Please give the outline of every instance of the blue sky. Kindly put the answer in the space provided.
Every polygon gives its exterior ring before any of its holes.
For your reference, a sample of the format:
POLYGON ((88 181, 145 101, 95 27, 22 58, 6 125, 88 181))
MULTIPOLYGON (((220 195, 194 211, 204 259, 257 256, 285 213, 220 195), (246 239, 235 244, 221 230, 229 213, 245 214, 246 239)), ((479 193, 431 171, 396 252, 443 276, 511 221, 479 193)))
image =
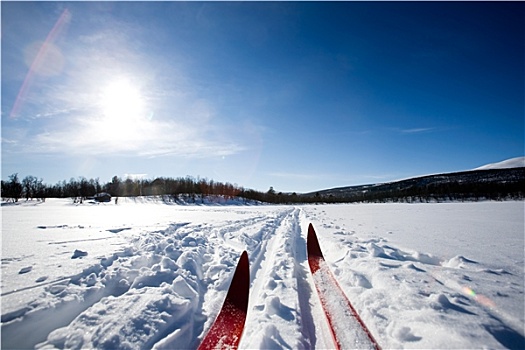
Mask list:
POLYGON ((82 176, 108 181, 114 176, 194 176, 228 182, 263 191, 272 186, 278 191, 305 192, 340 186, 382 182, 420 175, 471 169, 482 165, 524 155, 525 7, 524 3, 412 2, 399 3, 353 2, 317 3, 295 2, 155 2, 2 2, 2 180, 13 173, 42 177, 46 183, 82 176))

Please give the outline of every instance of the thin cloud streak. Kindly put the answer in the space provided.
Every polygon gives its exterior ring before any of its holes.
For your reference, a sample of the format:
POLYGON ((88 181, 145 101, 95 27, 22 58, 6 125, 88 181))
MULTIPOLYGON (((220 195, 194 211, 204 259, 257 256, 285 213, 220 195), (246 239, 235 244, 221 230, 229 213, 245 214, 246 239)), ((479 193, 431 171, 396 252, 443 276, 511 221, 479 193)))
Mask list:
POLYGON ((401 133, 406 134, 415 134, 431 132, 436 130, 436 128, 410 128, 408 129, 403 129, 399 130, 401 133))

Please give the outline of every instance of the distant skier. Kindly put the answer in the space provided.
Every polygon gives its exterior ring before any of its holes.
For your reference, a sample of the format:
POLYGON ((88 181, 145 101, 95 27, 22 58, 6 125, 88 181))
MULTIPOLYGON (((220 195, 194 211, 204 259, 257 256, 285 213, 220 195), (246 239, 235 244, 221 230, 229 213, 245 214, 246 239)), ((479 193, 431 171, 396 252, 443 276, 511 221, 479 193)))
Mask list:
POLYGON ((118 203, 118 197, 115 197, 115 205, 119 204, 118 203))

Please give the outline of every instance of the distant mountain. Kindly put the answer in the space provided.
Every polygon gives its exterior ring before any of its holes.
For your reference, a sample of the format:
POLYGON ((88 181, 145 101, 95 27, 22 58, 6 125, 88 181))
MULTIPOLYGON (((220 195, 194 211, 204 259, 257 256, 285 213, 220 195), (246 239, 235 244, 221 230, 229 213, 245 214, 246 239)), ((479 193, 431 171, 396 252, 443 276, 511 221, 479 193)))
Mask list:
POLYGON ((525 167, 525 157, 517 157, 515 158, 514 158, 495 163, 488 164, 474 169, 472 170, 480 170, 499 169, 512 168, 525 167))
POLYGON ((424 176, 387 183, 352 186, 329 189, 305 194, 303 196, 325 202, 398 201, 452 200, 507 199, 523 199, 525 194, 525 166, 510 168, 494 168, 424 176))

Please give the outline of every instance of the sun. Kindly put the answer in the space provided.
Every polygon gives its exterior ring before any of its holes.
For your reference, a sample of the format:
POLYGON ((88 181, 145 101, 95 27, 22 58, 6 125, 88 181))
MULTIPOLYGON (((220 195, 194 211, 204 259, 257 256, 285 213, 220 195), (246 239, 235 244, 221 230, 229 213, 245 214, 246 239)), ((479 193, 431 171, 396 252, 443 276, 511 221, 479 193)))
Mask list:
POLYGON ((139 88, 127 79, 119 78, 112 81, 107 85, 103 89, 100 103, 104 119, 109 127, 117 126, 120 124, 124 124, 135 123, 140 116, 144 114, 144 99, 139 88))
POLYGON ((83 123, 89 131, 89 141, 101 145, 105 145, 113 150, 127 149, 127 150, 139 147, 155 130, 155 125, 152 120, 153 114, 149 110, 149 106, 147 97, 144 93, 144 89, 139 78, 129 75, 118 75, 110 78, 97 86, 94 114, 89 118, 85 119, 83 123))

